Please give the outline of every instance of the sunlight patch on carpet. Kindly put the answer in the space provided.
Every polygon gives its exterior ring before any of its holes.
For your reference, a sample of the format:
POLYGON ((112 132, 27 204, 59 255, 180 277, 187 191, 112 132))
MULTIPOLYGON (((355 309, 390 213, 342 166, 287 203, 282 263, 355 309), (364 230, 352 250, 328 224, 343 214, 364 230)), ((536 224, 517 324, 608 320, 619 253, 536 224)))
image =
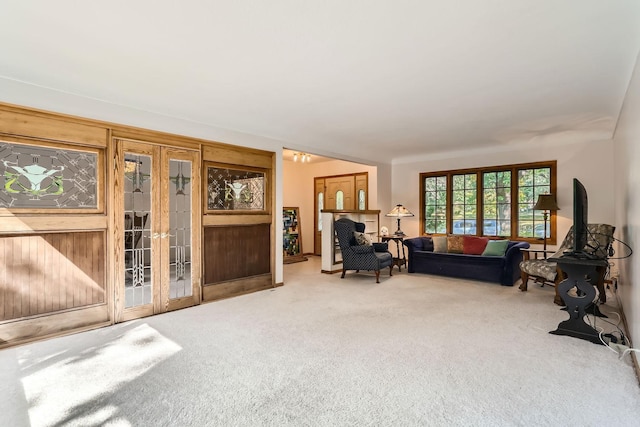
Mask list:
POLYGON ((105 424, 126 426, 130 424, 118 414, 118 408, 108 405, 97 407, 96 400, 103 396, 117 394, 120 386, 141 376, 158 364, 181 350, 180 346, 168 339, 146 324, 144 324, 126 332, 115 340, 86 350, 76 357, 69 357, 48 363, 52 359, 32 361, 27 353, 19 360, 22 371, 36 370, 21 379, 29 406, 29 415, 32 426, 50 426, 70 423, 80 425, 101 425, 105 424), (38 368, 39 362, 44 362, 44 366, 38 368), (90 380, 82 381, 83 377, 90 380))

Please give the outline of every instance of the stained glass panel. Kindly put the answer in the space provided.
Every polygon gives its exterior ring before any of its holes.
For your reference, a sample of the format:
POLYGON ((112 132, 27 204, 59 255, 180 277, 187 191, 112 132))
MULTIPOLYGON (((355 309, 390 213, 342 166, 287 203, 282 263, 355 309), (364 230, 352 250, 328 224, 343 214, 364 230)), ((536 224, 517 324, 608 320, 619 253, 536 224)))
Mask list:
POLYGON ((98 209, 98 153, 62 148, 55 148, 0 142, 0 176, 2 180, 0 191, 0 208, 28 208, 41 209, 45 208, 64 209, 98 209))
POLYGON ((153 295, 152 280, 152 246, 151 242, 152 234, 152 198, 151 194, 152 182, 152 160, 150 156, 133 153, 125 153, 124 190, 125 225, 124 236, 125 270, 124 274, 125 292, 125 307, 127 308, 151 304, 153 295))
POLYGON ((225 168, 221 167, 209 166, 207 169, 207 204, 208 210, 215 211, 229 211, 238 210, 261 211, 265 210, 265 172, 225 168))
POLYGON ((169 163, 170 180, 174 185, 169 193, 169 206, 170 226, 169 230, 170 248, 170 261, 169 265, 170 277, 170 299, 192 296, 191 253, 192 244, 191 239, 191 206, 192 188, 191 184, 192 166, 191 162, 171 159, 169 163))

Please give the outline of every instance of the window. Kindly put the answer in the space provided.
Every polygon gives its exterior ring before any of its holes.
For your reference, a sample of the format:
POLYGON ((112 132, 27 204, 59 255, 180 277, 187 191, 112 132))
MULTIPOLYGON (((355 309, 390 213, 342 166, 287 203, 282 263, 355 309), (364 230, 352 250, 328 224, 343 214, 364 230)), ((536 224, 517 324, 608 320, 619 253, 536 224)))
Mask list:
POLYGON ((323 202, 324 202, 323 197, 323 193, 319 192, 317 196, 318 197, 317 204, 317 210, 318 208, 317 214, 318 222, 317 227, 318 231, 322 231, 322 210, 324 209, 323 202))
POLYGON ((336 193, 335 199, 336 207, 337 210, 343 210, 344 208, 344 193, 342 190, 338 190, 336 193))
MULTIPOLYGON (((507 238, 514 240, 536 241, 544 236, 544 221, 543 212, 532 209, 540 194, 556 192, 556 161, 536 163, 499 166, 486 168, 425 173, 420 174, 420 189, 422 197, 421 222, 421 232, 429 234, 460 234, 507 238)), ((555 213, 552 213, 547 237, 555 245, 555 213)))
POLYGON ((102 211, 102 193, 103 159, 101 151, 93 148, 81 148, 60 144, 54 145, 43 141, 36 144, 23 144, 0 141, 0 179, 4 177, 0 192, 0 208, 11 209, 12 212, 46 213, 97 213, 102 211))
POLYGON ((476 234, 477 208, 477 174, 458 174, 452 176, 452 217, 453 221, 452 234, 476 234))
POLYGON ((206 213, 222 212, 227 213, 235 211, 266 211, 268 206, 265 202, 266 186, 266 174, 264 170, 240 169, 230 168, 226 165, 219 165, 207 162, 206 166, 207 178, 206 190, 207 196, 206 213))
POLYGON ((424 207, 422 210, 424 213, 424 232, 429 233, 446 233, 446 216, 447 194, 447 176, 430 176, 424 178, 422 182, 424 186, 423 190, 424 198, 424 207))
POLYGON ((488 172, 483 172, 483 227, 481 234, 487 236, 493 236, 510 237, 511 233, 511 170, 506 171, 488 172))
POLYGON ((535 237, 540 238, 544 237, 544 224, 543 211, 532 210, 540 194, 550 193, 551 181, 550 172, 549 168, 532 168, 518 171, 518 209, 519 213, 518 224, 518 236, 523 237, 535 237))

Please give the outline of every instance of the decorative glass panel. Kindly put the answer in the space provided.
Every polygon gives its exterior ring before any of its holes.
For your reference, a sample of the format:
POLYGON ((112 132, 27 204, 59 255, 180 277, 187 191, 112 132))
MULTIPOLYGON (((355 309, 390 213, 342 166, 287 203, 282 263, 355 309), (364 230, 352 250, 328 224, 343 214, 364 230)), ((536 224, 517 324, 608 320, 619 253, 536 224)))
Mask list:
POLYGON ((236 210, 265 211, 265 173, 260 171, 255 171, 209 166, 207 169, 207 208, 211 211, 231 211, 236 210))
POLYGON ((191 174, 192 166, 191 161, 170 160, 169 165, 170 181, 174 184, 169 194, 169 203, 170 229, 169 233, 170 245, 170 261, 169 265, 170 271, 170 298, 174 299, 192 295, 191 258, 191 218, 192 214, 191 207, 192 188, 191 183, 191 174))
POLYGON ((338 190, 336 193, 335 199, 336 201, 336 208, 337 210, 341 210, 344 209, 344 194, 342 190, 338 190))
POLYGON ((125 265, 125 305, 128 308, 152 303, 151 230, 152 219, 151 174, 152 160, 150 156, 130 153, 125 153, 124 205, 125 211, 124 241, 125 265))
POLYGON ((55 148, 0 142, 0 175, 3 181, 0 191, 0 208, 65 209, 96 209, 98 205, 97 195, 98 183, 98 153, 62 148, 55 148))
POLYGON ((318 196, 318 203, 317 201, 318 210, 317 215, 318 213, 318 231, 322 231, 322 211, 324 208, 323 203, 324 205, 324 200, 323 193, 319 191, 318 196))
POLYGON ((361 210, 365 210, 366 206, 365 194, 365 190, 364 189, 360 189, 358 193, 358 209, 361 210))

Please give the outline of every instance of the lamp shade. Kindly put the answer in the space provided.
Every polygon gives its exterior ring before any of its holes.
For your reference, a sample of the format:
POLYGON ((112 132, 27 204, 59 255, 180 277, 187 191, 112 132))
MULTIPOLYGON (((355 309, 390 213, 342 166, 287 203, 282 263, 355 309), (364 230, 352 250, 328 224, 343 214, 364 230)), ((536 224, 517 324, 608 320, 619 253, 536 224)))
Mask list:
POLYGON ((391 217, 412 217, 415 215, 412 213, 405 207, 401 204, 398 204, 388 213, 384 216, 391 217))
POLYGON ((558 207, 555 195, 551 194, 540 194, 536 203, 533 209, 536 210, 541 210, 556 211, 561 209, 558 207))

